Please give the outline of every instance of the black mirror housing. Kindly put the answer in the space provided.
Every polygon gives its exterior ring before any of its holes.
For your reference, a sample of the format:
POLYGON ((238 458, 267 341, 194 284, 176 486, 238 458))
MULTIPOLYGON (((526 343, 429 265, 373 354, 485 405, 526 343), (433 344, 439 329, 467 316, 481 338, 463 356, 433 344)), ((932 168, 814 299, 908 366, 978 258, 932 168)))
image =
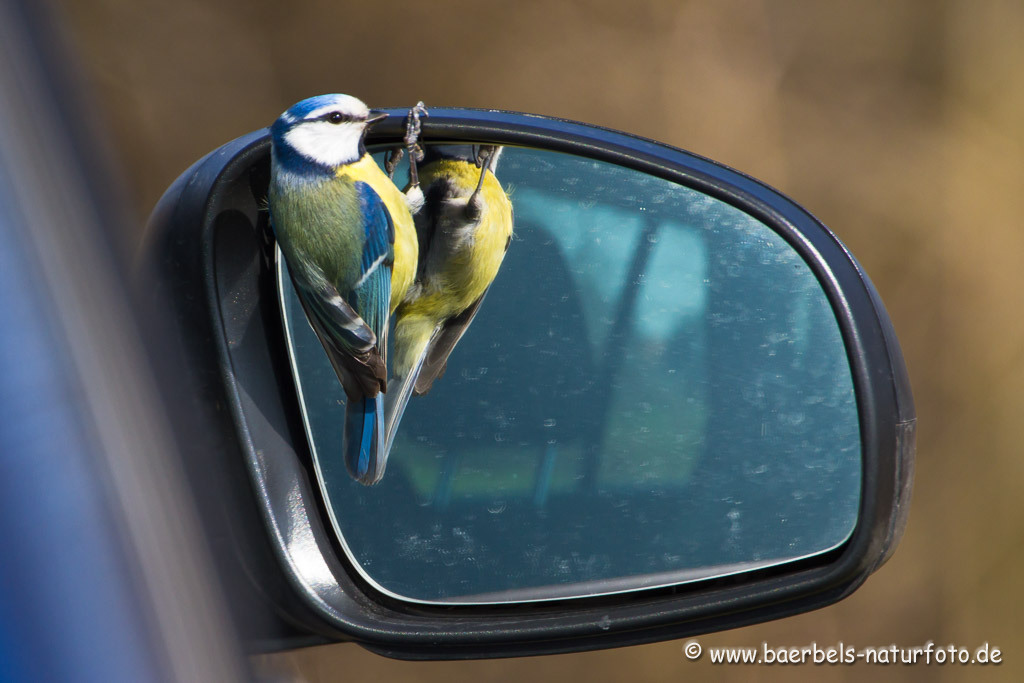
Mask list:
MULTIPOLYGON (((431 605, 402 600, 377 590, 354 566, 332 528, 316 472, 287 355, 274 269, 274 242, 262 204, 269 179, 269 135, 259 130, 222 146, 193 165, 167 190, 150 219, 144 256, 158 280, 152 284, 169 313, 164 338, 174 372, 172 395, 183 409, 178 428, 191 434, 188 465, 239 621, 254 650, 269 650, 330 641, 354 641, 385 656, 413 659, 474 658, 545 654, 639 644, 732 628, 809 611, 838 601, 859 587, 893 552, 906 523, 912 479, 916 419, 908 375, 893 327, 875 289, 857 261, 830 231, 799 205, 756 180, 704 158, 648 140, 568 121, 495 111, 433 109, 423 124, 423 141, 524 146, 576 155, 625 167, 699 191, 755 217, 789 244, 815 274, 836 316, 851 371, 859 421, 862 465, 860 500, 855 529, 843 545, 814 556, 716 578, 589 597, 502 604, 431 605)), ((387 110, 390 115, 371 130, 367 145, 401 144, 405 110, 387 110)))

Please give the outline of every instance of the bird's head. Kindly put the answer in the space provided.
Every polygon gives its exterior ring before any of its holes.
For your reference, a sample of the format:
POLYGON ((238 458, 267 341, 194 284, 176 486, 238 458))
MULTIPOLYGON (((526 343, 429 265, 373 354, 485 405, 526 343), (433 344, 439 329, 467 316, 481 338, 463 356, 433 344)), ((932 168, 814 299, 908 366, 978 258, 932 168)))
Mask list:
POLYGON ((332 168, 359 160, 365 152, 363 140, 367 127, 374 122, 383 118, 386 114, 372 112, 362 101, 352 96, 340 94, 328 94, 302 100, 284 112, 271 127, 272 141, 276 155, 280 158, 296 157, 313 164, 332 168))

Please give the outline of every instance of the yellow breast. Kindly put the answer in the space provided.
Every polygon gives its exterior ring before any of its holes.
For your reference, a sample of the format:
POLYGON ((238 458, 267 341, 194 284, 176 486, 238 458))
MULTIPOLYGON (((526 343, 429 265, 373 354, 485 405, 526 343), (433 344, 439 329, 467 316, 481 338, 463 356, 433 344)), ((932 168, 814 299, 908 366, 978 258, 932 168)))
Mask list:
MULTIPOLYGON (((484 202, 484 209, 478 224, 472 226, 471 236, 457 245, 442 268, 426 286, 421 298, 415 305, 416 310, 440 318, 458 315, 482 296, 496 276, 502 262, 512 231, 512 214, 511 203, 495 176, 488 170, 481 190, 484 202)), ((462 198, 468 200, 479 180, 480 169, 474 165, 460 160, 443 160, 430 165, 421 176, 421 181, 426 188, 435 177, 442 177, 455 184, 462 198)))
POLYGON ((417 267, 418 253, 418 243, 414 223, 405 196, 379 167, 368 153, 357 162, 340 167, 338 173, 367 183, 381 198, 391 217, 395 230, 394 259, 391 282, 391 295, 389 313, 393 313, 405 297, 414 279, 417 267))

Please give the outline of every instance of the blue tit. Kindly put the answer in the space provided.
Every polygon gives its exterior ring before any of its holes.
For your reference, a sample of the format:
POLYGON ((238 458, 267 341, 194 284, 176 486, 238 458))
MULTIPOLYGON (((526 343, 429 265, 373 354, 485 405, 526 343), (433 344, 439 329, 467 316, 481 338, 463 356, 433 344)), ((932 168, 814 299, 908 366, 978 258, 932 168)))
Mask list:
POLYGON ((445 371, 448 357, 471 323, 499 269, 512 237, 513 213, 511 202, 494 174, 502 148, 498 146, 441 145, 428 148, 418 174, 424 197, 424 206, 414 216, 419 244, 419 259, 416 280, 396 312, 393 334, 392 387, 386 403, 386 447, 388 451, 411 394, 424 395, 445 371))
POLYGON ((382 478, 385 466, 382 393, 387 387, 387 342, 390 311, 397 303, 395 288, 409 285, 392 281, 399 270, 411 283, 416 249, 396 240, 396 227, 405 220, 410 231, 415 231, 404 197, 365 151, 364 138, 368 126, 385 115, 371 113, 365 104, 352 96, 333 94, 304 99, 283 113, 271 127, 271 177, 268 200, 271 224, 307 318, 321 342, 347 396, 344 429, 344 460, 353 479, 370 486, 382 478))

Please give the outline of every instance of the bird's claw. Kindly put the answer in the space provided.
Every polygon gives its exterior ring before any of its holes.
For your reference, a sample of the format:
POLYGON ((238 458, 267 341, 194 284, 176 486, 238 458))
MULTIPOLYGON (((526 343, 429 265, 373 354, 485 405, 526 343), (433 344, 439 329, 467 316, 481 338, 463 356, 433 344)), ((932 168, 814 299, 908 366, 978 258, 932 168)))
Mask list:
POLYGON ((403 157, 405 153, 403 147, 396 147, 390 151, 385 161, 385 170, 389 178, 393 179, 395 170, 399 162, 403 157))
POLYGON ((481 145, 474 159, 475 163, 481 170, 478 182, 473 192, 467 201, 466 212, 467 217, 474 221, 478 220, 482 212, 482 205, 481 190, 491 161, 497 150, 494 146, 488 145, 481 145))
POLYGON ((478 145, 476 148, 476 152, 473 159, 474 163, 477 168, 483 168, 486 164, 493 148, 487 145, 478 145))
POLYGON ((419 148, 418 142, 422 130, 421 117, 426 117, 430 115, 422 100, 408 111, 406 126, 406 132, 404 140, 406 147, 411 150, 414 148, 420 151, 416 160, 422 160, 422 152, 419 148))
POLYGON ((424 104, 421 100, 408 111, 404 142, 409 155, 410 167, 410 184, 415 187, 419 184, 418 178, 417 165, 424 157, 424 153, 419 143, 422 127, 420 118, 430 116, 424 104))

